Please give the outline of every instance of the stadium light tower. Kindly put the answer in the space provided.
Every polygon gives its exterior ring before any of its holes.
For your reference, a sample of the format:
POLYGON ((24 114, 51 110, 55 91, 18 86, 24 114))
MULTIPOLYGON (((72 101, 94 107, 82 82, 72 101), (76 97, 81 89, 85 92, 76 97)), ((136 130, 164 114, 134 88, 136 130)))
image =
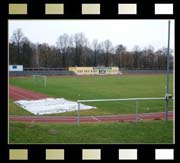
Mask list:
POLYGON ((170 19, 168 22, 168 40, 167 55, 167 65, 166 80, 166 95, 165 96, 166 100, 165 113, 165 117, 167 123, 168 120, 168 114, 169 100, 170 96, 171 97, 169 93, 169 60, 170 46, 170 19))

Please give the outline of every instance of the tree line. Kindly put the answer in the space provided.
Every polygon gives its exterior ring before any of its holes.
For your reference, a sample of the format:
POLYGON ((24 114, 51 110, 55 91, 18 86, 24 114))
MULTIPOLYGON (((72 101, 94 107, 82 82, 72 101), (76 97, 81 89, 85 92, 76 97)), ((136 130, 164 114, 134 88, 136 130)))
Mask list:
MULTIPOLYGON (((135 45, 132 51, 128 51, 124 45, 120 44, 114 47, 109 39, 100 42, 96 39, 89 43, 88 38, 82 33, 76 33, 71 36, 65 33, 61 35, 57 38, 56 45, 51 46, 46 43, 32 43, 23 33, 21 29, 16 29, 10 39, 9 44, 9 64, 18 64, 23 65, 27 68, 66 68, 70 66, 117 66, 121 68, 134 69, 166 69, 167 59, 167 48, 162 48, 155 51, 153 45, 141 50, 139 46, 135 45)), ((173 59, 172 50, 170 50, 170 69, 174 68, 173 67, 173 59)))

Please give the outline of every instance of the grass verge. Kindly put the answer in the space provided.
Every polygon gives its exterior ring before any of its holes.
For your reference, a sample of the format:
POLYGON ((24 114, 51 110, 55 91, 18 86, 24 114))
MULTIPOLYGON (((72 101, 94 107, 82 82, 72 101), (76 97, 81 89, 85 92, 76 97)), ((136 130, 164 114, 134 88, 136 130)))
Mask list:
POLYGON ((9 122, 9 143, 22 143, 26 144, 31 143, 39 143, 43 144, 52 143, 61 143, 65 144, 80 143, 90 144, 95 143, 100 143, 98 144, 107 143, 111 143, 115 144, 122 143, 131 143, 136 144, 153 143, 173 143, 173 122, 171 119, 167 124, 162 120, 158 120, 154 121, 142 121, 137 124, 132 122, 116 123, 118 122, 108 123, 90 123, 92 124, 85 123, 80 125, 79 127, 75 124, 55 124, 29 123, 25 123, 9 122))

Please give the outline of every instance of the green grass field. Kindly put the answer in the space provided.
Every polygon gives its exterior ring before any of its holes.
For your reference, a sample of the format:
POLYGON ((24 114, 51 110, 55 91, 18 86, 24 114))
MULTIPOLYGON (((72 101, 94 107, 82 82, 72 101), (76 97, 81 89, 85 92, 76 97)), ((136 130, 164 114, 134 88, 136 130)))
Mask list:
MULTIPOLYGON (((45 89, 43 86, 43 82, 39 81, 35 84, 32 77, 22 78, 10 78, 10 84, 38 92, 40 92, 50 96, 60 98, 64 98, 75 101, 79 99, 97 99, 120 98, 124 98, 147 97, 164 97, 165 93, 165 75, 131 75, 124 76, 91 76, 75 77, 77 76, 49 77, 47 79, 47 86, 45 89)), ((81 111, 81 115, 89 115, 122 114, 135 113, 135 101, 123 101, 119 102, 103 102, 85 103, 97 107, 96 109, 81 111)), ((158 101, 153 100, 151 101, 139 101, 139 111, 140 113, 164 111, 165 102, 164 100, 158 101)), ((10 100, 10 106, 9 113, 15 115, 15 114, 19 115, 30 115, 30 113, 26 111, 19 111, 22 109, 17 106, 10 100)), ((173 77, 171 74, 170 79, 170 92, 173 93, 173 77)), ((76 112, 68 112, 61 114, 52 114, 55 115, 76 115, 76 112)), ((173 110, 173 104, 171 101, 169 110, 173 110)))
POLYGON ((9 102, 9 115, 33 115, 33 114, 22 108, 14 103, 12 99, 10 99, 9 102))
POLYGON ((83 143, 87 144, 98 143, 100 144, 105 143, 114 143, 112 144, 125 143, 139 144, 150 143, 173 143, 173 121, 169 121, 168 124, 161 120, 151 121, 135 123, 101 123, 81 124, 79 128, 77 125, 71 124, 57 124, 25 123, 20 123, 10 122, 9 127, 9 143, 22 143, 26 144, 31 143, 61 143, 65 144, 78 143, 83 143))
MULTIPOLYGON (((76 143, 83 143, 87 144, 98 143, 114 143, 131 143, 135 144, 152 143, 173 143, 173 121, 171 120, 167 123, 162 120, 158 120, 154 121, 141 121, 137 124, 133 122, 129 123, 128 122, 120 123, 116 122, 112 123, 91 123, 81 124, 79 128, 76 124, 60 124, 26 123, 9 122, 9 143, 57 143, 69 144, 76 143)), ((97 99, 120 98, 151 97, 164 97, 165 93, 165 75, 124 75, 120 76, 88 76, 78 77, 74 76, 52 77, 47 77, 47 87, 45 88, 40 80, 34 84, 33 77, 19 78, 10 78, 10 84, 45 94, 52 97, 69 99, 75 101, 79 99, 97 99)), ((81 115, 99 115, 124 114, 135 113, 135 101, 123 101, 119 102, 103 102, 85 103, 97 107, 97 109, 93 109, 80 112, 81 115)), ((164 111, 165 101, 163 100, 159 101, 139 101, 139 113, 164 111)), ((12 99, 9 100, 9 115, 32 115, 31 113, 21 108, 14 103, 12 99)), ((170 93, 173 94, 173 77, 171 74, 170 79, 170 93)), ((76 115, 78 112, 68 112, 61 114, 51 114, 54 115, 76 115)), ((169 110, 173 110, 173 104, 171 100, 169 110)))

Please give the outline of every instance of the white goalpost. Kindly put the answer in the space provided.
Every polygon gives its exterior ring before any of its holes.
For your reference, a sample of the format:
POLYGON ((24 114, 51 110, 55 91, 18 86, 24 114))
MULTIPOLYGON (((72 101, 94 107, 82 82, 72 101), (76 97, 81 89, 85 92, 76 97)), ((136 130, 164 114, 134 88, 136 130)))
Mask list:
POLYGON ((32 75, 34 84, 39 85, 43 85, 44 88, 48 87, 47 86, 47 76, 43 75, 32 75))

